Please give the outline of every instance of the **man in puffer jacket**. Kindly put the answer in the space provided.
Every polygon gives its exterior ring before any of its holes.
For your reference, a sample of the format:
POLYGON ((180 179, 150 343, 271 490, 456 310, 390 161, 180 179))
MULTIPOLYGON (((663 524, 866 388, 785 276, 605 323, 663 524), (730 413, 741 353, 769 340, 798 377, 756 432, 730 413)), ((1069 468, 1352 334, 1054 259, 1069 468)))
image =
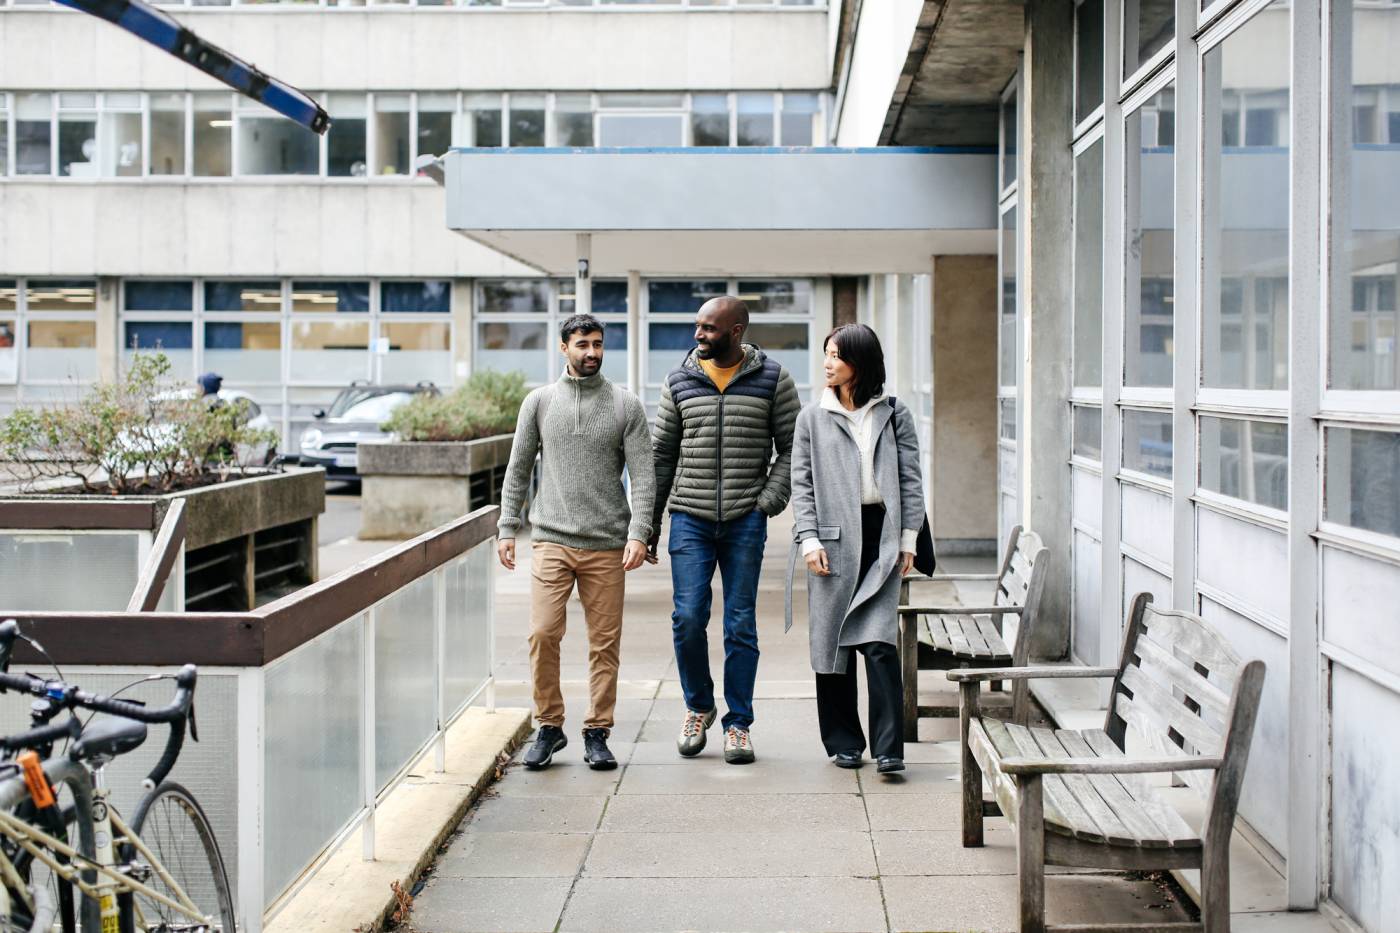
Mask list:
POLYGON ((655 511, 650 549, 653 562, 663 513, 669 499, 671 518, 669 545, 674 595, 673 638, 687 710, 677 745, 682 757, 696 756, 706 745, 706 731, 716 717, 714 686, 709 667, 707 629, 711 606, 711 582, 717 566, 722 576, 724 597, 724 758, 735 765, 755 760, 750 734, 757 663, 756 597, 769 517, 782 513, 789 500, 792 439, 800 403, 791 374, 757 348, 742 343, 748 324, 747 306, 738 298, 725 296, 706 302, 696 315, 695 348, 665 380, 652 439, 656 473, 655 511))

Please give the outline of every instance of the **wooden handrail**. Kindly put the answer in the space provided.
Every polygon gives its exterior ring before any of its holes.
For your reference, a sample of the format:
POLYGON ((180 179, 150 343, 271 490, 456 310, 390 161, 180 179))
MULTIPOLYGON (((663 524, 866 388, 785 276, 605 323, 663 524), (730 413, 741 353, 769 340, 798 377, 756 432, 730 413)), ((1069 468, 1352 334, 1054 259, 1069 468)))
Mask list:
POLYGON ((184 498, 175 498, 167 511, 154 541, 152 549, 126 608, 126 612, 149 612, 155 609, 165 589, 169 576, 175 565, 186 537, 185 502, 184 498))

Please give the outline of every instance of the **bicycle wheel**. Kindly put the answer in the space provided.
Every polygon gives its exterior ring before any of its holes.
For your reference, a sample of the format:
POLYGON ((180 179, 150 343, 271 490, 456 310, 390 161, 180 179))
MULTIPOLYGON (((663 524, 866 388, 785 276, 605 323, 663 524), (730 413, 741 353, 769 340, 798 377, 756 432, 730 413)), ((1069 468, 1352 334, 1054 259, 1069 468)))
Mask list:
MULTIPOLYGON (((185 913, 145 896, 136 895, 137 929, 153 929, 210 933, 235 933, 233 902, 224 863, 208 820, 200 806, 188 790, 175 782, 164 782, 143 799, 131 824, 132 829, 178 887, 210 920, 209 924, 197 923, 185 913)), ((182 900, 156 870, 145 883, 152 889, 177 901, 182 900)))

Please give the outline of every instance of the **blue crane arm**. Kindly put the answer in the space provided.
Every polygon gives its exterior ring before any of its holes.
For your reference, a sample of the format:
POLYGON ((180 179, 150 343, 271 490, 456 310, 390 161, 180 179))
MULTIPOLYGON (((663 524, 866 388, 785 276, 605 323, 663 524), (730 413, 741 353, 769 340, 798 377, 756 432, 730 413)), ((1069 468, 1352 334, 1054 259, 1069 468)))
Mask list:
POLYGON ((327 112, 308 95, 298 89, 265 74, 252 65, 199 37, 172 17, 141 0, 55 0, 63 5, 101 18, 173 55, 241 93, 318 134, 324 133, 331 123, 327 112))

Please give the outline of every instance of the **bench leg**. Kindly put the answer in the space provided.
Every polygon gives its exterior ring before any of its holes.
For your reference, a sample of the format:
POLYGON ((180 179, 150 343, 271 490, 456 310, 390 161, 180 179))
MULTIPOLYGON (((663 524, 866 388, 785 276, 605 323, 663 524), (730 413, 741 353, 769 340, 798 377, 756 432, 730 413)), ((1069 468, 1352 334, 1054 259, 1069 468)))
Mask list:
POLYGON ((989 681, 989 690, 992 692, 1002 692, 1004 688, 1004 684, 1003 681, 998 680, 989 681))
POLYGON ((1207 842, 1203 854, 1201 873, 1201 917, 1203 933, 1230 933, 1230 887, 1229 834, 1225 834, 1224 843, 1207 842))
POLYGON ((1018 725, 1024 726, 1028 725, 1030 700, 1029 681, 1025 680, 1017 680, 1012 683, 1012 704, 1011 721, 1018 725))
POLYGON ((1045 874, 1042 778, 1037 774, 1017 778, 1018 791, 1016 828, 1018 864, 1018 933, 1045 933, 1045 874))
POLYGON ((984 845, 983 824, 983 777, 979 766, 970 749, 968 740, 971 719, 978 714, 977 694, 980 686, 975 683, 961 683, 960 687, 961 699, 959 710, 961 756, 962 808, 962 841, 964 847, 980 847, 984 845))
POLYGON ((903 737, 905 742, 918 742, 918 661, 917 616, 900 616, 899 623, 900 657, 903 699, 903 737))

